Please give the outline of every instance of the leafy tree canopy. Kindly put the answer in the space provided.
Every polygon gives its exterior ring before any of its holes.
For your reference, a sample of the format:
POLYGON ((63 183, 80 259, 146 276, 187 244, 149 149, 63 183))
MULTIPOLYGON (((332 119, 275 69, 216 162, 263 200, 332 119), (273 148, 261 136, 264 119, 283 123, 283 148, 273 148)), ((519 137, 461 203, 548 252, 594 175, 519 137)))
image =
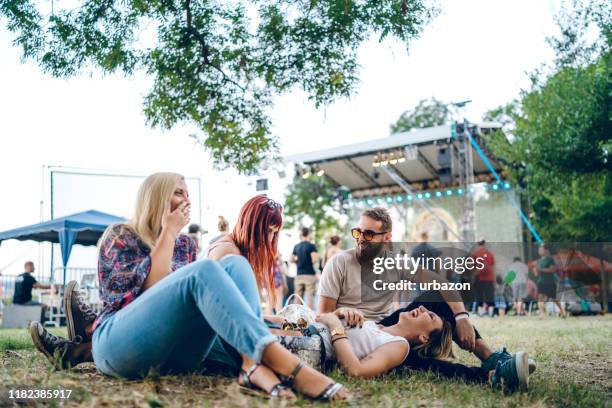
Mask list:
POLYGON ((45 72, 57 77, 69 77, 95 67, 105 73, 147 74, 155 80, 144 100, 144 112, 149 125, 166 129, 181 123, 195 124, 201 133, 197 136, 210 151, 216 164, 222 167, 230 165, 245 173, 253 172, 261 160, 276 149, 277 141, 271 133, 271 123, 267 112, 274 96, 300 86, 317 107, 351 94, 358 83, 356 54, 358 46, 374 34, 381 41, 390 35, 406 43, 417 36, 436 11, 423 0, 242 0, 229 1, 153 0, 90 0, 69 8, 62 2, 53 2, 55 10, 42 10, 50 3, 30 0, 0 0, 0 16, 6 19, 8 30, 16 34, 14 44, 22 49, 24 58, 34 60, 45 72), (146 37, 154 38, 153 45, 146 47, 146 37))
POLYGON ((535 224, 547 240, 612 241, 612 110, 612 11, 598 3, 583 4, 576 1, 573 10, 564 10, 559 19, 562 37, 549 40, 558 55, 555 66, 549 75, 533 74, 531 89, 524 92, 520 100, 489 112, 484 119, 513 122, 515 128, 510 143, 499 133, 491 135, 488 140, 494 152, 502 161, 513 179, 525 188, 533 207, 535 224), (594 22, 599 28, 599 36, 594 42, 586 43, 584 27, 590 27, 594 22))
POLYGON ((453 114, 447 105, 433 97, 429 99, 420 100, 416 107, 401 114, 397 121, 390 126, 390 130, 391 134, 408 131, 414 129, 430 127, 442 125, 450 123, 453 114))
POLYGON ((293 181, 288 187, 285 198, 285 207, 283 212, 284 220, 284 227, 291 229, 303 226, 304 220, 308 219, 312 220, 313 238, 316 243, 342 230, 342 214, 346 213, 343 200, 339 196, 335 185, 330 180, 323 176, 310 175, 306 178, 296 176, 293 181))

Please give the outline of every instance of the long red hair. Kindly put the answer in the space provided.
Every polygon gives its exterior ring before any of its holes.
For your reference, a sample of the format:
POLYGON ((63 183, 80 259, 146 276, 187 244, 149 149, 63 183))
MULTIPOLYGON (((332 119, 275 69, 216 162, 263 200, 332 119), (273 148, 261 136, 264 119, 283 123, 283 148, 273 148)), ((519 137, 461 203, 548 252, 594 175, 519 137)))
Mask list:
POLYGON ((279 232, 274 233, 271 238, 269 228, 273 226, 282 228, 282 206, 273 200, 264 195, 259 195, 248 200, 242 208, 232 233, 232 239, 244 257, 248 260, 254 271, 257 282, 260 287, 265 288, 269 296, 276 302, 273 279, 273 271, 277 251, 279 232))

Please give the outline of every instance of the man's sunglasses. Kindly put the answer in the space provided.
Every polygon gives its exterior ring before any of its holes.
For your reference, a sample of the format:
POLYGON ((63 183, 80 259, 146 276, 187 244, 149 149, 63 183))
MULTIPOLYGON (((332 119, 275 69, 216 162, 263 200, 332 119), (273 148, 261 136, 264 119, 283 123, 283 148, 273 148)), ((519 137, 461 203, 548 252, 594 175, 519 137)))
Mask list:
POLYGON ((367 241, 372 241, 376 235, 383 235, 387 233, 388 232, 377 232, 369 230, 362 231, 360 228, 355 228, 351 229, 352 237, 357 240, 363 236, 364 240, 367 241))

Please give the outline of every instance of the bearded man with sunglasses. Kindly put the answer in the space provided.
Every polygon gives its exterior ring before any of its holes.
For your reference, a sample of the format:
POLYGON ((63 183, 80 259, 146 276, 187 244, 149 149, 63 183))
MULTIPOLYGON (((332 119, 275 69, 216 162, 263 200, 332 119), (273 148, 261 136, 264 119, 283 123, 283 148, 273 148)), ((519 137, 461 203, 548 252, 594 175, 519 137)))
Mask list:
MULTIPOLYGON (((411 352, 403 364, 419 370, 433 370, 446 377, 459 377, 471 382, 490 382, 495 385, 503 383, 508 389, 516 388, 520 385, 526 386, 529 372, 535 369, 535 363, 530 359, 527 368, 527 355, 521 352, 514 355, 509 354, 505 349, 493 352, 472 325, 459 293, 430 291, 422 294, 406 307, 393 312, 395 297, 394 291, 379 291, 362 299, 361 279, 362 267, 380 254, 386 244, 392 241, 392 222, 388 211, 381 207, 366 210, 362 213, 357 227, 350 230, 355 241, 355 248, 338 253, 325 265, 320 282, 318 313, 329 313, 338 310, 337 315, 342 316, 349 327, 361 326, 365 320, 376 320, 380 325, 389 326, 397 323, 399 314, 423 306, 432 311, 451 324, 453 328, 453 340, 463 349, 474 353, 482 362, 482 367, 471 367, 433 359, 424 359, 411 352)), ((421 281, 434 280, 445 282, 444 278, 433 272, 420 269, 415 277, 421 281)))

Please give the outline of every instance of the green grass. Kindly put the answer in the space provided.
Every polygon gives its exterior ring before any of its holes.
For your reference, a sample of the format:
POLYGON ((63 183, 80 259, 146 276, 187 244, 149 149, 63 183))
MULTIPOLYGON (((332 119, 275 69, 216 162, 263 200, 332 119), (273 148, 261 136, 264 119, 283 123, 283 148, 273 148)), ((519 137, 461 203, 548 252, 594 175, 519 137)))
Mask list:
MULTIPOLYGON (((475 324, 488 342, 495 348, 506 345, 510 351, 525 350, 536 360, 538 367, 530 381, 529 391, 508 395, 484 385, 472 385, 440 378, 430 373, 410 372, 402 376, 388 375, 372 380, 351 380, 336 371, 330 375, 350 388, 353 398, 349 403, 333 405, 384 407, 612 407, 612 315, 603 317, 551 318, 541 320, 534 318, 474 319, 475 324)), ((245 393, 232 379, 197 375, 181 376, 153 377, 140 381, 127 381, 112 379, 98 374, 92 364, 86 364, 69 371, 53 372, 44 358, 33 347, 27 330, 0 330, 0 407, 8 389, 22 387, 66 388, 74 390, 71 399, 64 402, 62 406, 206 406, 304 406, 319 405, 301 398, 294 404, 286 404, 245 393)), ((474 357, 462 351, 458 351, 458 361, 470 364, 478 363, 474 357)), ((55 334, 65 334, 65 329, 53 329, 55 334)))

